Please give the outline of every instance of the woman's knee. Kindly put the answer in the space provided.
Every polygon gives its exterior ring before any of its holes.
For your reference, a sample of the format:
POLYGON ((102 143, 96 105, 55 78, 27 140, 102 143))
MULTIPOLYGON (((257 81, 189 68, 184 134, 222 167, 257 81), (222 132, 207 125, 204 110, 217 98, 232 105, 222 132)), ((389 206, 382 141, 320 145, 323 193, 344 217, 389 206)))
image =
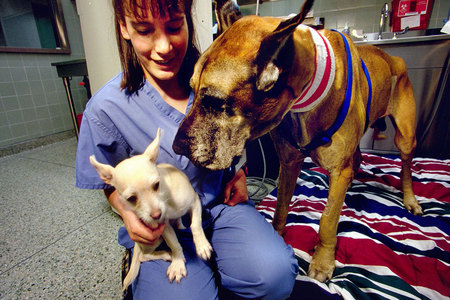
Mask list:
POLYGON ((215 282, 215 278, 213 273, 209 266, 201 262, 193 262, 188 260, 186 264, 187 272, 187 276, 181 279, 180 283, 174 282, 170 283, 167 277, 166 272, 170 262, 158 260, 141 263, 140 273, 133 284, 133 299, 164 299, 168 300, 173 299, 205 299, 203 300, 217 299, 217 288, 215 282))
POLYGON ((292 248, 288 246, 292 254, 282 256, 275 260, 270 263, 265 263, 264 270, 266 275, 263 279, 264 285, 265 286, 263 295, 262 299, 285 299, 291 294, 298 271, 298 263, 293 254, 292 248))
POLYGON ((286 252, 275 255, 270 255, 268 252, 267 255, 261 255, 259 263, 255 263, 255 267, 251 275, 253 279, 249 278, 248 280, 254 282, 254 298, 269 299, 284 299, 289 296, 293 288, 298 269, 298 264, 293 254, 291 246, 287 246, 286 252))
POLYGON ((215 250, 217 264, 222 285, 228 290, 244 298, 281 299, 286 298, 292 290, 298 270, 298 264, 295 258, 292 247, 285 244, 283 240, 268 222, 251 205, 238 205, 234 207, 220 207, 220 213, 215 222, 212 237, 212 244, 215 250))

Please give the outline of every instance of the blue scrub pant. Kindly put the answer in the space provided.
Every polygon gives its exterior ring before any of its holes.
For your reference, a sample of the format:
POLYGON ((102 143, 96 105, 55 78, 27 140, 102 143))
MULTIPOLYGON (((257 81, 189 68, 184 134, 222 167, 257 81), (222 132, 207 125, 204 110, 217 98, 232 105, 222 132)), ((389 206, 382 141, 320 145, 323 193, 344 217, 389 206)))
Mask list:
MULTIPOLYGON (((213 222, 204 230, 214 250, 213 256, 210 261, 206 262, 196 256, 191 234, 185 232, 177 233, 178 237, 186 258, 187 277, 182 279, 180 284, 169 282, 166 272, 170 262, 159 260, 141 263, 140 273, 133 284, 133 299, 193 299, 197 300, 226 299, 232 299, 232 295, 248 299, 283 299, 289 296, 292 290, 298 269, 298 265, 291 246, 286 245, 283 240, 273 228, 255 208, 251 202, 239 204, 233 207, 221 203, 209 210, 213 222)), ((134 244, 129 238, 125 228, 120 228, 119 233, 119 243, 130 249, 134 244)))

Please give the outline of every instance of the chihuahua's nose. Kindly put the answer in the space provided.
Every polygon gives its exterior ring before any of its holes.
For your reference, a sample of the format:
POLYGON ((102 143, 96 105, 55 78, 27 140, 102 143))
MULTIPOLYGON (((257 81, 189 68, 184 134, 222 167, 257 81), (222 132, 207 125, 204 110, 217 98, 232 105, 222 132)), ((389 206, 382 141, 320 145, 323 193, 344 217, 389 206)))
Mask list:
POLYGON ((158 210, 156 211, 155 211, 151 213, 151 217, 155 220, 159 220, 161 216, 161 212, 162 211, 158 210))

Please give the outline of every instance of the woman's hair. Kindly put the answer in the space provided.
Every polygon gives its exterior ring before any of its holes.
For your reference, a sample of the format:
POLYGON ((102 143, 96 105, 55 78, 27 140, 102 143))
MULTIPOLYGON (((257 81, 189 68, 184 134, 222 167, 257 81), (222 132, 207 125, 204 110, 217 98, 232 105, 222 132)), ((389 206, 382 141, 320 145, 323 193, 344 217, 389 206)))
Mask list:
POLYGON ((188 27, 189 37, 187 51, 179 71, 178 77, 184 87, 189 88, 189 80, 192 75, 195 64, 200 54, 193 42, 194 34, 194 28, 191 14, 192 0, 112 0, 115 16, 115 26, 116 36, 120 58, 123 71, 123 75, 121 85, 121 89, 127 89, 130 94, 134 93, 141 89, 145 82, 144 73, 134 49, 130 41, 122 37, 119 22, 125 22, 125 15, 131 14, 138 18, 146 19, 149 10, 153 16, 159 16, 163 17, 168 13, 170 17, 174 13, 178 13, 184 10, 188 27))

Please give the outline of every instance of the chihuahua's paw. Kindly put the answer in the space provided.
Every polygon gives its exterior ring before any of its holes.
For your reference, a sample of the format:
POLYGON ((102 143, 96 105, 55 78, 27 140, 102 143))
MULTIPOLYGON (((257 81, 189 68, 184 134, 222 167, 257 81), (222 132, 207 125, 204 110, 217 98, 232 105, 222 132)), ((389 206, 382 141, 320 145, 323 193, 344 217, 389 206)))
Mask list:
POLYGON ((187 273, 184 261, 182 260, 173 260, 171 264, 169 266, 167 272, 167 276, 170 282, 172 283, 174 279, 175 279, 178 284, 181 282, 182 277, 186 277, 187 273))
POLYGON ((213 249, 211 245, 205 236, 199 236, 194 239, 197 255, 204 260, 206 260, 210 259, 213 249))

